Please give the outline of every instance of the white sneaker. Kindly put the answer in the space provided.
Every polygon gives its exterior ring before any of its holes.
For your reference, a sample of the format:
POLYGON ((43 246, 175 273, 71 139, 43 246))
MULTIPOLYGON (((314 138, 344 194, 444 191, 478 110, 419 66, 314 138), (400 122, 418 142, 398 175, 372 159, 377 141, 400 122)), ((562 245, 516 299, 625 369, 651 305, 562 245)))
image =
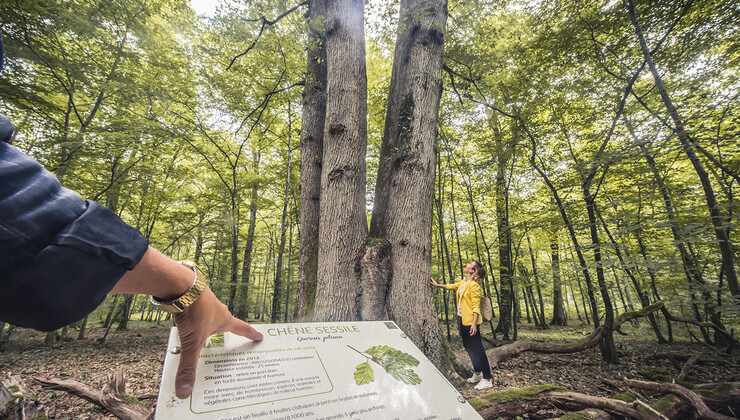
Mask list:
POLYGON ((479 383, 474 387, 474 389, 479 390, 487 389, 493 387, 492 382, 491 380, 483 379, 481 379, 479 383))
POLYGON ((475 372, 473 376, 467 379, 467 382, 471 383, 475 383, 479 382, 482 378, 482 372, 475 372))

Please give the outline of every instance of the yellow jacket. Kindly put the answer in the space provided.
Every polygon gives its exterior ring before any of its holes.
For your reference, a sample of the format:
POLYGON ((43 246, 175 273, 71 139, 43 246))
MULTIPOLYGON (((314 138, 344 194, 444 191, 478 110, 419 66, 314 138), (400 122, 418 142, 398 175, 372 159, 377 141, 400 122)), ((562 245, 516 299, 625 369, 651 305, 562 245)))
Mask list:
POLYGON ((474 313, 478 314, 477 324, 482 324, 482 317, 480 311, 481 287, 477 281, 471 279, 467 281, 466 285, 462 292, 462 296, 459 295, 460 289, 465 280, 451 284, 447 284, 443 286, 448 290, 457 290, 456 297, 460 302, 461 316, 463 325, 469 326, 473 324, 474 317, 474 313))

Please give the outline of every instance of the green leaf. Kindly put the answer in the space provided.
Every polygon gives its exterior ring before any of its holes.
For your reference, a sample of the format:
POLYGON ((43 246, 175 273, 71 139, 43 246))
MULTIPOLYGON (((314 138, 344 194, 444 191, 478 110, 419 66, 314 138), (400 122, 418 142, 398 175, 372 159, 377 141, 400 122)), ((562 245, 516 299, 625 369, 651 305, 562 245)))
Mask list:
POLYGON ((411 355, 401 351, 390 348, 388 352, 386 352, 386 356, 391 357, 400 365, 408 367, 414 367, 419 365, 419 361, 411 355))
POLYGON ((389 358, 394 360, 394 363, 404 366, 414 367, 419 365, 419 361, 411 355, 400 351, 388 346, 382 345, 378 345, 370 348, 364 352, 378 359, 384 358, 389 358))
POLYGON ((373 370, 369 362, 366 361, 355 367, 354 378, 357 385, 361 385, 368 384, 374 381, 374 375, 373 370))
POLYGON ((392 350, 393 350, 391 347, 383 345, 378 345, 371 347, 365 351, 365 353, 375 357, 377 358, 381 358, 387 351, 392 350))
POLYGON ((403 368, 397 365, 390 365, 392 366, 386 367, 386 371, 393 377, 397 380, 401 381, 409 385, 417 385, 422 382, 421 378, 410 368, 403 368))

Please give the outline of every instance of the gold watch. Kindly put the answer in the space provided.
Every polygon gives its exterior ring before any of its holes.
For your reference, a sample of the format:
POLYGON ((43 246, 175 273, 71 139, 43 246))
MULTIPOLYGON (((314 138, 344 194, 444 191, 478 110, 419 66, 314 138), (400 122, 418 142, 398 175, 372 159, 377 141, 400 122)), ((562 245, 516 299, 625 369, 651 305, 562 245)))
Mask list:
POLYGON ((179 263, 192 269, 195 275, 193 283, 189 290, 179 297, 171 301, 163 301, 159 300, 153 296, 150 296, 150 303, 162 310, 171 314, 177 314, 183 312, 185 308, 195 302, 200 296, 206 287, 205 282, 205 274, 194 262, 186 260, 179 261, 179 263))

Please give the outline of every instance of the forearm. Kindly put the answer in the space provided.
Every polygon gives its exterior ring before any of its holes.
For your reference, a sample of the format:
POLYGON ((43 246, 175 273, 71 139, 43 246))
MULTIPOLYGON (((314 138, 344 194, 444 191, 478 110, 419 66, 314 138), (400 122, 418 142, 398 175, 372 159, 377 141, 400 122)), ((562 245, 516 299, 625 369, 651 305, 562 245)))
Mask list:
POLYGON ((111 292, 129 294, 146 294, 154 296, 163 301, 174 300, 188 291, 193 284, 194 276, 193 270, 169 258, 150 246, 140 261, 133 270, 128 271, 116 284, 111 292))

